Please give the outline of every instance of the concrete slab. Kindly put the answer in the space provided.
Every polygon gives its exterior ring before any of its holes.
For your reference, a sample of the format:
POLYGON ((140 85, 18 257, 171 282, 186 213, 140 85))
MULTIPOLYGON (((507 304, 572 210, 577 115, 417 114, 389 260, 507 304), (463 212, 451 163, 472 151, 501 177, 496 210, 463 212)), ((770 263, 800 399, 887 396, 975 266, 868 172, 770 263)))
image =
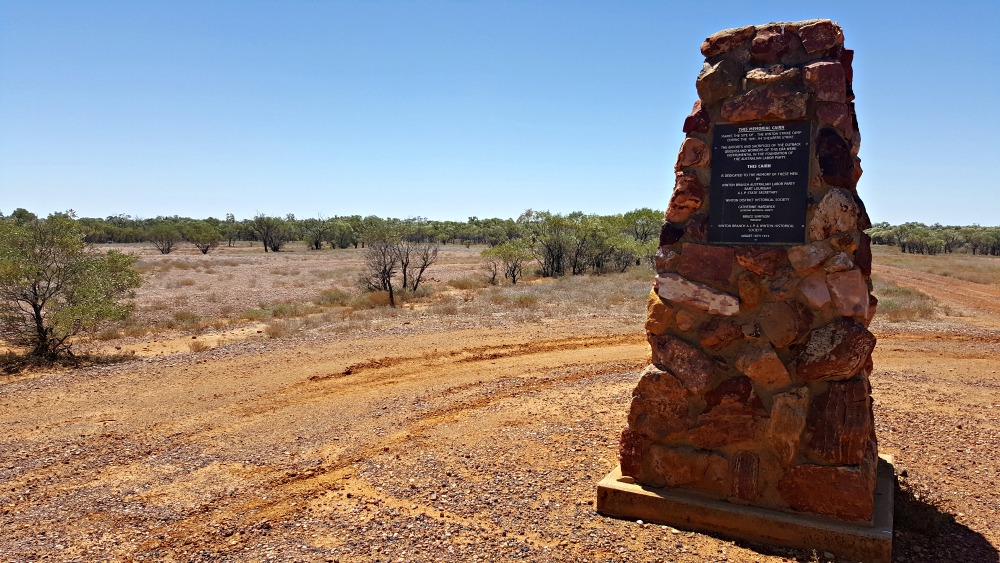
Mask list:
POLYGON ((875 515, 871 526, 853 524, 802 514, 784 512, 708 499, 685 491, 652 488, 624 481, 618 466, 599 483, 596 510, 608 516, 666 524, 678 528, 761 544, 829 552, 855 560, 876 563, 890 563, 892 558, 893 519, 895 479, 891 456, 880 456, 875 497, 875 515))

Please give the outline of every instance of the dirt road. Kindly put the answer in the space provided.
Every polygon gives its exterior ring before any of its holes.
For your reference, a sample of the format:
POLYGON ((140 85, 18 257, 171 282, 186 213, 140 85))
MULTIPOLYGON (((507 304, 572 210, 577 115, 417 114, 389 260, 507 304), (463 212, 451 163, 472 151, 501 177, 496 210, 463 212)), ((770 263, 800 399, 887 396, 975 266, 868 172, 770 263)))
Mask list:
MULTIPOLYGON (((4 378, 0 389, 0 561, 188 560, 281 561, 768 561, 824 559, 824 555, 749 546, 665 527, 604 518, 594 513, 595 484, 616 464, 617 441, 638 372, 649 356, 640 325, 597 318, 581 332, 580 323, 528 322, 500 329, 424 330, 417 322, 375 339, 339 335, 298 340, 249 339, 201 353, 152 357, 114 366, 4 378)), ((997 452, 1000 448, 1000 324, 995 319, 997 301, 989 291, 949 295, 968 317, 913 325, 874 325, 880 338, 873 381, 881 450, 895 455, 901 476, 896 545, 898 561, 996 561, 1000 538, 997 452)), ((880 271, 899 283, 934 293, 947 291, 938 280, 880 271)))

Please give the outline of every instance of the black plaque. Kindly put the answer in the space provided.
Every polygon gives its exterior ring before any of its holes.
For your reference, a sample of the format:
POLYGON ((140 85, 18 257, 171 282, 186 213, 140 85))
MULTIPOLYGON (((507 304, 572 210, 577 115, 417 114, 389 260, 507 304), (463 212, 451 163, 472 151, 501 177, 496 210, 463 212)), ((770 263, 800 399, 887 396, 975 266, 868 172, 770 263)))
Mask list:
POLYGON ((724 244, 801 244, 805 242, 805 226, 809 169, 810 122, 778 122, 735 125, 721 124, 715 125, 712 152, 712 175, 710 191, 709 242, 724 244))

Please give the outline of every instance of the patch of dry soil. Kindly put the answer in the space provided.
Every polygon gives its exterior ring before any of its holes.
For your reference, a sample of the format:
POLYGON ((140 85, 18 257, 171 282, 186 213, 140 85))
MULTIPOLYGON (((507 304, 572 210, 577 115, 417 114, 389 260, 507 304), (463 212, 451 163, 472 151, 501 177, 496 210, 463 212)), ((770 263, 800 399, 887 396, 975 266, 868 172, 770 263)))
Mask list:
MULTIPOLYGON (((420 330, 415 324, 383 337, 334 336, 297 341, 248 340, 202 353, 149 357, 118 365, 0 380, 0 561, 62 560, 305 561, 776 561, 825 559, 824 554, 750 546, 666 527, 600 517, 593 509, 597 482, 616 464, 618 438, 637 377, 649 354, 639 323, 625 329, 619 319, 594 318, 586 327, 567 323, 521 323, 502 328, 420 330)), ((879 338, 873 380, 880 449, 895 456, 902 483, 897 496, 897 561, 996 561, 1000 537, 997 453, 1000 449, 1000 327, 991 290, 948 294, 968 318, 908 325, 874 324, 879 338)), ((938 280, 882 269, 879 274, 933 295, 945 291, 938 280)))

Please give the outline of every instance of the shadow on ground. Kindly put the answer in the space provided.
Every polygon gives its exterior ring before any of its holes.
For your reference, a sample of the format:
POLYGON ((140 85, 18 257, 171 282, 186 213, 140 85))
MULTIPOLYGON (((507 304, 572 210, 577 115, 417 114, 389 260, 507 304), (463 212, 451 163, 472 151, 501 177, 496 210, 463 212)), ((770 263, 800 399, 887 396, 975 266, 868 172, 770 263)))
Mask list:
POLYGON ((895 492, 895 533, 893 551, 894 561, 918 562, 941 562, 945 561, 989 563, 1000 563, 1000 554, 995 546, 981 534, 956 521, 955 516, 922 499, 907 483, 905 477, 901 477, 895 492))

